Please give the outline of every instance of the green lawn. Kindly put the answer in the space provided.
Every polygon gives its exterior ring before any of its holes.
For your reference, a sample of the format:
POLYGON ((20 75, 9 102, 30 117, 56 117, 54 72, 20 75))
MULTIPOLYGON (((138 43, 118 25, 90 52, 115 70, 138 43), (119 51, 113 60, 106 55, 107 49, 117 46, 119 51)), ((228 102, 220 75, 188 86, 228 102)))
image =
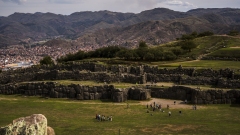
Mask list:
MULTIPOLYGON (((159 64, 160 67, 179 67, 177 66, 181 65, 186 68, 187 67, 197 68, 199 69, 204 68, 221 69, 229 68, 234 69, 239 69, 240 65, 240 62, 238 61, 226 61, 210 60, 199 60, 197 61, 192 61, 178 62, 163 64, 159 64)), ((157 64, 156 62, 155 64, 157 64)))
POLYGON ((130 108, 126 109, 126 103, 116 103, 101 101, 82 101, 63 99, 47 99, 36 97, 10 96, 0 95, 0 126, 4 126, 12 122, 12 120, 23 116, 27 116, 33 114, 42 114, 47 117, 49 126, 53 127, 57 135, 92 135, 96 134, 101 135, 118 135, 120 130, 121 135, 145 135, 152 134, 150 135, 163 134, 240 134, 240 106, 234 107, 230 105, 207 105, 200 110, 181 109, 182 113, 181 117, 178 113, 179 109, 171 109, 172 115, 170 118, 166 112, 153 112, 153 116, 146 112, 146 107, 135 102, 130 102, 130 108), (108 116, 113 115, 113 121, 98 122, 95 118, 95 114, 99 114, 108 116))
POLYGON ((240 58, 240 48, 223 48, 221 49, 220 49, 210 54, 209 56, 218 57, 229 57, 236 58, 240 58))

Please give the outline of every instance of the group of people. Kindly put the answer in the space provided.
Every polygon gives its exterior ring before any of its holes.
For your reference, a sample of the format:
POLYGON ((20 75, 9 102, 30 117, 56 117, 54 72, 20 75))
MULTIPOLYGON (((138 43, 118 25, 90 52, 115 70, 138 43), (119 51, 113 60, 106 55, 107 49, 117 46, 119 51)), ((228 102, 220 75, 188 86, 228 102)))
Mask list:
MULTIPOLYGON (((157 108, 160 112, 162 109, 162 105, 160 104, 156 104, 154 101, 153 105, 151 104, 150 103, 150 107, 154 112, 157 108)), ((167 105, 167 109, 171 108, 170 107, 168 103, 167 105)), ((147 103, 147 108, 148 110, 149 106, 147 103)))
MULTIPOLYGON (((149 105, 151 110, 152 108, 152 111, 155 111, 157 109, 162 112, 164 112, 163 108, 162 110, 162 105, 160 104, 156 104, 154 101, 153 104, 148 105, 147 103, 147 110, 148 108, 147 112, 149 112, 149 105)), ((167 105, 167 109, 169 109, 169 105, 167 105)))
MULTIPOLYGON (((149 105, 150 107, 151 108, 153 112, 157 109, 162 112, 166 112, 162 109, 162 105, 160 104, 156 104, 154 101, 153 104, 147 105, 149 104, 146 105, 147 109, 147 113, 149 113, 149 105)), ((167 103, 167 110, 169 110, 168 112, 169 118, 171 115, 171 111, 169 109, 170 107, 169 103, 168 105, 167 103)), ((182 111, 179 111, 180 116, 182 113, 182 111)), ((176 103, 176 101, 174 101, 174 106, 176 103)), ((153 115, 151 112, 151 117, 153 115)))
POLYGON ((104 115, 96 114, 96 119, 99 121, 112 121, 112 116, 107 116, 107 117, 104 115))

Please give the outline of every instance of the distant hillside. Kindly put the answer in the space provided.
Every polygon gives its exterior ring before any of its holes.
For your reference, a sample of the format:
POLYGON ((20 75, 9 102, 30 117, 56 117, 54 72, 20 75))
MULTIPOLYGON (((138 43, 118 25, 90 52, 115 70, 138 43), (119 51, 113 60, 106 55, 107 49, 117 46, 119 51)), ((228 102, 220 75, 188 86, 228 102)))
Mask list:
POLYGON ((77 39, 75 43, 76 45, 89 46, 119 45, 134 46, 137 40, 145 40, 150 44, 157 44, 167 42, 176 38, 185 33, 189 33, 193 31, 199 32, 208 30, 220 34, 225 33, 233 29, 240 31, 240 9, 233 9, 229 8, 219 9, 201 9, 191 10, 187 12, 179 12, 163 8, 158 8, 150 10, 144 11, 138 14, 130 13, 122 13, 107 11, 89 12, 91 11, 81 12, 77 12, 67 16, 66 15, 62 15, 50 13, 40 13, 38 12, 33 14, 27 13, 15 13, 7 17, 0 17, 0 47, 7 45, 17 44, 23 41, 31 42, 49 39, 53 39, 59 36, 72 39, 77 39))

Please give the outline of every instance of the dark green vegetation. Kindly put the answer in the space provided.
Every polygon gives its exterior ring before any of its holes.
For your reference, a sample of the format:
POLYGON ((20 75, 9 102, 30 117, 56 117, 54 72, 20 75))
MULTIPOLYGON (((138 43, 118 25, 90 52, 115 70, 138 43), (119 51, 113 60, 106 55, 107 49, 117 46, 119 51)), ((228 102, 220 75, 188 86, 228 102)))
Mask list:
POLYGON ((198 60, 196 61, 190 61, 180 62, 168 63, 164 63, 166 64, 162 63, 155 62, 152 64, 156 64, 162 67, 165 67, 170 68, 168 67, 176 68, 180 65, 182 65, 182 66, 187 68, 188 67, 199 69, 204 69, 208 68, 217 69, 224 69, 229 68, 234 70, 238 70, 240 66, 240 62, 236 61, 224 61, 220 60, 222 61, 214 60, 198 60))
POLYGON ((119 134, 119 128, 122 135, 156 134, 238 134, 240 131, 239 127, 240 125, 240 106, 222 105, 214 105, 198 106, 199 110, 183 109, 170 109, 172 115, 170 118, 164 105, 165 112, 153 112, 153 116, 146 112, 146 105, 141 105, 135 101, 128 101, 131 107, 127 109, 127 103, 115 103, 104 101, 76 101, 64 99, 47 99, 35 97, 11 96, 4 96, 0 95, 0 113, 1 111, 0 120, 0 126, 4 126, 12 122, 12 120, 23 116, 27 116, 33 114, 42 114, 46 116, 48 120, 48 125, 54 128, 56 134, 65 135, 73 134, 76 135, 87 135, 91 134, 108 135, 119 134), (113 121, 98 122, 95 118, 95 114, 99 114, 108 116, 113 115, 113 121), (182 116, 178 114, 179 110, 182 110, 182 116))
POLYGON ((111 60, 108 59, 108 62, 115 61, 121 64, 125 63, 129 64, 131 61, 144 62, 167 61, 171 61, 171 63, 180 61, 193 60, 200 59, 205 56, 218 57, 226 57, 239 58, 240 50, 239 52, 240 42, 240 38, 238 37, 214 35, 210 32, 205 32, 198 34, 195 32, 188 35, 182 36, 181 40, 180 40, 157 46, 151 46, 147 45, 147 43, 143 41, 139 42, 138 48, 134 49, 129 49, 117 46, 104 47, 90 52, 86 52, 80 51, 75 54, 69 54, 59 59, 58 58, 58 62, 63 62, 93 58, 111 58, 111 60), (196 34, 195 38, 187 39, 182 37, 191 36, 196 34), (210 35, 205 37, 197 36, 203 34, 206 33, 210 35))
POLYGON ((236 36, 240 34, 239 33, 237 30, 233 30, 229 32, 228 35, 232 36, 236 36))
POLYGON ((45 56, 44 58, 40 60, 40 64, 43 65, 53 65, 54 63, 54 61, 52 60, 50 56, 45 56))
POLYGON ((186 34, 182 35, 182 37, 181 38, 177 38, 177 40, 190 40, 200 37, 210 36, 214 35, 214 33, 210 31, 206 31, 201 33, 193 32, 190 34, 186 34))
POLYGON ((224 48, 220 49, 210 54, 209 56, 218 57, 227 57, 240 58, 240 48, 224 48))
MULTIPOLYGON (((173 49, 173 51, 169 50, 165 50, 165 51, 160 47, 153 48, 149 48, 145 42, 143 41, 142 40, 139 44, 139 47, 136 49, 129 49, 121 47, 115 46, 104 47, 96 50, 95 51, 87 52, 79 51, 75 54, 69 54, 63 57, 62 57, 57 60, 59 62, 64 62, 71 61, 80 60, 88 58, 118 58, 124 60, 144 61, 148 61, 149 60, 154 61, 159 60, 163 61, 164 60, 174 60, 178 57, 175 55, 179 55, 184 51, 180 49, 173 49)), ((189 50, 189 48, 186 49, 189 50)))

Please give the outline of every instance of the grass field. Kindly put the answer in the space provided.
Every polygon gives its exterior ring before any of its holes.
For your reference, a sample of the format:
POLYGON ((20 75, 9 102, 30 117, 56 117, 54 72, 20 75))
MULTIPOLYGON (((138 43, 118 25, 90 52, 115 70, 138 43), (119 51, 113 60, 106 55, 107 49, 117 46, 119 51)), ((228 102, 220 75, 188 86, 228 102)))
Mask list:
POLYGON ((240 48, 223 48, 221 49, 220 49, 210 54, 209 56, 218 57, 227 57, 236 58, 240 58, 240 48))
POLYGON ((159 65, 160 68, 163 67, 179 67, 177 66, 181 65, 186 68, 186 67, 190 67, 198 69, 204 68, 221 69, 231 68, 232 69, 240 69, 240 62, 238 61, 226 61, 210 60, 199 60, 195 61, 190 61, 180 62, 176 62, 164 64, 161 63, 159 64, 156 62, 155 64, 159 65))
POLYGON ((146 113, 146 107, 140 104, 136 101, 129 101, 130 108, 126 109, 126 103, 116 103, 101 101, 81 101, 65 99, 47 99, 36 97, 10 96, 0 95, 0 126, 4 126, 12 122, 12 120, 23 116, 28 116, 32 114, 42 114, 46 116, 48 120, 48 125, 54 128, 56 135, 96 135, 94 134, 102 135, 118 135, 120 130, 120 135, 145 135, 152 134, 150 135, 163 134, 236 134, 240 134, 240 106, 222 105, 207 105, 200 109, 196 110, 186 109, 171 109, 172 115, 170 118, 167 112, 154 112, 150 111, 150 113, 146 113), (108 116, 113 115, 113 121, 98 122, 95 118, 95 114, 99 114, 108 116), (177 114, 179 110, 182 110, 182 115, 177 114), (149 114, 153 113, 153 117, 149 114))

